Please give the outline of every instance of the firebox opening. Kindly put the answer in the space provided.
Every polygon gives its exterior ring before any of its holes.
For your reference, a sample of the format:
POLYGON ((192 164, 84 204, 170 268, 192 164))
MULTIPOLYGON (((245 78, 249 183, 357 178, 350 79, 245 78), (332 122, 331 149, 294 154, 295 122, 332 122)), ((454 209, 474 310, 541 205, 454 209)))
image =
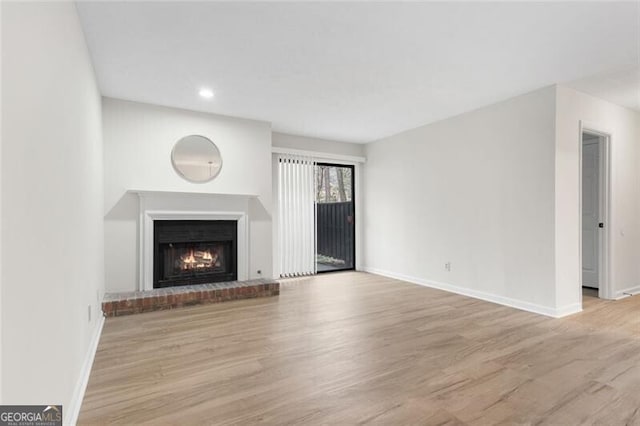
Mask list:
POLYGON ((174 286, 199 284, 224 281, 233 281, 237 279, 237 221, 199 221, 154 221, 154 288, 174 286))

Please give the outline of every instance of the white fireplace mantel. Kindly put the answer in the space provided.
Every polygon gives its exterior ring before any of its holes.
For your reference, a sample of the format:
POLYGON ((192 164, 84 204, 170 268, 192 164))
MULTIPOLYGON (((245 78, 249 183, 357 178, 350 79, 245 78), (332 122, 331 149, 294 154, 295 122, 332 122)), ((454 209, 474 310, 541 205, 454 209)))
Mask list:
POLYGON ((170 191, 153 190, 135 189, 130 189, 125 192, 135 194, 142 198, 157 197, 207 197, 218 197, 241 198, 247 199, 254 198, 259 198, 259 196, 255 194, 222 193, 198 192, 170 191))
MULTIPOLYGON (((138 193, 140 198, 139 241, 139 257, 140 261, 138 290, 142 291, 153 290, 154 220, 237 220, 237 272, 239 281, 247 280, 249 276, 249 233, 247 211, 232 211, 188 210, 182 210, 178 208, 165 209, 147 208, 146 200, 151 196, 173 196, 177 195, 184 196, 194 195, 199 198, 208 194, 198 194, 154 193, 146 191, 129 191, 138 193)), ((253 196, 239 195, 229 195, 234 197, 253 198, 253 196)), ((223 194, 209 194, 217 197, 223 194)))

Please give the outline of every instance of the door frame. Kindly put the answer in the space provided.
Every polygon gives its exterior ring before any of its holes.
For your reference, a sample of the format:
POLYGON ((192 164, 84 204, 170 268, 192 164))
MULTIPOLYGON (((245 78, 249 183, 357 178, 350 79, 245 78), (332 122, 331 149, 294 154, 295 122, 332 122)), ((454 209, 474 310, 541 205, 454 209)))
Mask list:
POLYGON ((583 156, 583 134, 585 133, 599 137, 599 168, 598 172, 599 184, 599 222, 605 223, 598 237, 598 255, 599 279, 598 297, 604 299, 613 299, 613 294, 610 276, 610 241, 611 237, 610 208, 611 204, 610 200, 611 194, 610 188, 611 176, 611 133, 600 126, 580 120, 579 153, 579 211, 579 257, 580 297, 582 302, 582 271, 582 226, 583 156))
POLYGON ((272 188, 274 196, 274 201, 272 209, 272 271, 273 277, 280 277, 280 265, 279 240, 279 204, 278 199, 279 195, 278 186, 278 154, 290 154, 307 156, 313 158, 318 162, 328 162, 343 165, 353 165, 355 168, 355 210, 356 208, 355 221, 356 228, 355 243, 356 256, 355 269, 357 271, 362 270, 361 259, 364 259, 363 228, 364 221, 362 217, 363 206, 362 187, 364 180, 363 171, 363 167, 366 162, 366 157, 362 156, 347 155, 324 152, 274 146, 271 148, 272 156, 272 188))
MULTIPOLYGON (((357 204, 356 201, 356 175, 357 169, 355 164, 344 163, 337 161, 332 162, 322 161, 317 161, 316 166, 342 167, 351 169, 351 175, 352 179, 351 186, 351 200, 353 207, 353 224, 352 222, 354 238, 353 239, 353 245, 352 249, 353 263, 352 267, 348 268, 330 270, 326 271, 318 271, 316 265, 316 274, 321 274, 335 272, 352 271, 356 271, 356 256, 357 252, 356 248, 357 244, 357 229, 356 220, 357 216, 356 209, 357 204)), ((317 253, 317 217, 316 219, 316 255, 317 253)))

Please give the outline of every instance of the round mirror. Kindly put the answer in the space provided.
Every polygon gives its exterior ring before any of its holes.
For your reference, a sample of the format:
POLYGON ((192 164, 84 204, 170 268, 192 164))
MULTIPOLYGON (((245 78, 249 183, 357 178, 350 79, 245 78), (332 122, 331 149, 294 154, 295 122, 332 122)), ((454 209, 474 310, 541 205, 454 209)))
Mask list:
POLYGON ((181 138, 175 145, 172 151, 171 157, 173 166, 177 173, 190 182, 201 183, 208 182, 215 178, 220 172, 222 165, 222 159, 219 151, 216 145, 209 139, 205 137, 197 135, 192 135, 181 138))

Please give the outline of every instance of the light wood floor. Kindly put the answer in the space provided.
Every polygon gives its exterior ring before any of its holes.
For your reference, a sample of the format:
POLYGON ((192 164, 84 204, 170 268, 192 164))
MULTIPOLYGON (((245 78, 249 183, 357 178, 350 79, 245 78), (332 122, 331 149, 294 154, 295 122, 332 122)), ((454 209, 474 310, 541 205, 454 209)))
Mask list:
POLYGON ((107 319, 80 416, 79 424, 125 423, 130 424, 352 424, 356 423, 448 425, 533 424, 564 425, 590 424, 611 425, 640 425, 640 296, 612 302, 585 296, 585 311, 565 319, 554 319, 365 273, 341 273, 283 282, 280 296, 107 319))

